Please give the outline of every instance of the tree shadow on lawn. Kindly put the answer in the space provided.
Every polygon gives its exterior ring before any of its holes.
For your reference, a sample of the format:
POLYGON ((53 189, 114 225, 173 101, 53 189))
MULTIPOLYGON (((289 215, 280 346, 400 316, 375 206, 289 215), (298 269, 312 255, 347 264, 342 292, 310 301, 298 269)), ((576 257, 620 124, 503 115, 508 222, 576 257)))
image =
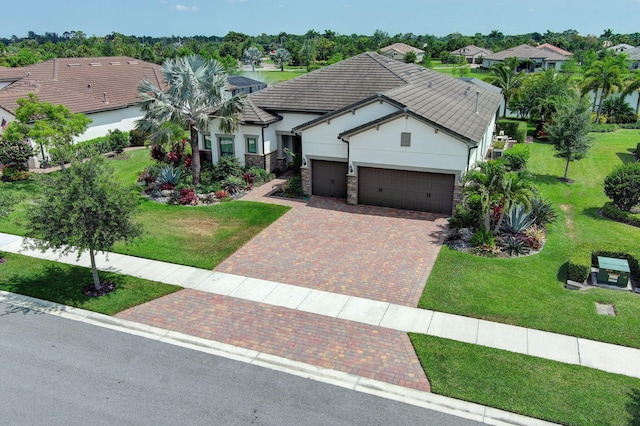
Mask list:
POLYGON ((615 154, 619 157, 623 164, 633 163, 636 162, 636 158, 634 154, 635 150, 636 149, 629 148, 627 153, 619 152, 615 154))
POLYGON ((564 284, 566 282, 568 275, 568 267, 569 263, 568 262, 564 262, 560 267, 558 270, 557 275, 557 279, 559 282, 564 284))
POLYGON ((629 396, 630 399, 625 403, 625 408, 629 415, 629 420, 626 426, 640 426, 640 389, 631 389, 629 396))
POLYGON ((593 219, 601 221, 613 222, 615 222, 605 217, 601 214, 602 208, 603 207, 590 207, 583 210, 583 214, 593 219))
MULTIPOLYGON (((12 292, 65 305, 80 307, 85 303, 95 298, 88 297, 82 294, 82 288, 93 283, 91 270, 84 267, 52 264, 40 268, 34 273, 27 275, 16 273, 10 276, 3 277, 3 282, 9 284, 2 284, 1 289, 12 292)), ((59 311, 60 309, 43 305, 34 301, 30 302, 41 311, 59 311)), ((109 274, 102 272, 100 276, 102 280, 107 276, 118 285, 120 280, 117 274, 109 274)), ((20 304, 28 309, 30 303, 20 304)), ((24 309, 12 309, 17 313, 24 309)))
POLYGON ((570 183, 562 180, 562 176, 553 175, 545 174, 533 174, 534 182, 537 184, 543 184, 552 185, 557 184, 570 185, 570 183))

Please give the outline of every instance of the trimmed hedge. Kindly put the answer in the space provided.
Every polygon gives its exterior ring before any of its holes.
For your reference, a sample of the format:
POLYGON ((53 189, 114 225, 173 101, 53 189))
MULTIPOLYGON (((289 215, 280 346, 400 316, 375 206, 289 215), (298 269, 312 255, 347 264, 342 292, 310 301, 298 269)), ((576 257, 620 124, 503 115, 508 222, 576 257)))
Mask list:
POLYGON ((503 161, 507 164, 510 170, 522 170, 526 169, 528 160, 530 155, 529 152, 529 146, 524 144, 518 144, 509 149, 503 152, 501 159, 503 161))
POLYGON ((587 280, 589 276, 591 268, 591 258, 592 248, 590 244, 585 244, 577 247, 576 249, 568 260, 567 265, 567 280, 575 281, 581 283, 587 280))
POLYGON ((504 120, 499 120, 496 125, 498 131, 504 131, 505 134, 513 137, 518 143, 522 143, 526 142, 527 128, 527 123, 522 121, 504 120))
POLYGON ((632 215, 627 212, 621 210, 612 202, 608 202, 604 204, 602 210, 602 214, 609 219, 628 224, 636 227, 640 227, 640 219, 632 215))

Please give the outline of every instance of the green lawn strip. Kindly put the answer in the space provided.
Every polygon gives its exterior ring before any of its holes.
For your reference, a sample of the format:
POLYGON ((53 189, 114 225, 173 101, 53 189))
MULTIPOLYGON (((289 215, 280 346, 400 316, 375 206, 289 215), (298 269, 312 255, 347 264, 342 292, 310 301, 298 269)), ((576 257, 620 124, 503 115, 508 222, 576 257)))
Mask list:
POLYGON ((212 269, 287 211, 289 207, 271 204, 239 201, 229 202, 211 206, 196 207, 170 206, 148 201, 144 201, 137 219, 144 225, 144 235, 136 242, 128 246, 120 243, 115 246, 114 252, 207 269, 212 269))
POLYGON ((116 290, 104 296, 95 298, 84 296, 81 291, 82 288, 93 283, 90 269, 8 253, 0 252, 0 255, 6 258, 7 262, 0 266, 0 290, 16 293, 88 310, 109 315, 113 315, 121 311, 144 303, 179 290, 181 287, 151 281, 130 276, 104 272, 99 272, 100 280, 113 280, 116 284, 116 290))
POLYGON ((640 348, 640 334, 635 332, 640 326, 640 295, 630 293, 599 289, 582 292, 565 290, 562 285, 566 277, 565 263, 577 245, 586 242, 593 242, 597 248, 628 252, 640 259, 640 229, 605 219, 599 215, 599 210, 607 200, 602 188, 604 177, 623 161, 631 161, 630 149, 634 149, 638 139, 638 131, 621 130, 614 133, 596 134, 596 141, 587 158, 570 164, 569 175, 576 182, 569 184, 558 181, 564 170, 564 161, 554 157, 552 145, 539 143, 532 145, 529 167, 543 196, 553 202, 560 214, 558 222, 549 228, 545 247, 540 254, 514 259, 485 258, 459 252, 443 247, 424 290, 419 307, 495 321, 640 348), (594 302, 614 304, 617 317, 596 315, 594 302))
POLYGON ((600 426, 613 425, 637 425, 640 417, 640 380, 584 367, 557 362, 529 356, 430 336, 410 333, 410 337, 431 384, 434 393, 472 402, 528 416, 568 425, 600 426))

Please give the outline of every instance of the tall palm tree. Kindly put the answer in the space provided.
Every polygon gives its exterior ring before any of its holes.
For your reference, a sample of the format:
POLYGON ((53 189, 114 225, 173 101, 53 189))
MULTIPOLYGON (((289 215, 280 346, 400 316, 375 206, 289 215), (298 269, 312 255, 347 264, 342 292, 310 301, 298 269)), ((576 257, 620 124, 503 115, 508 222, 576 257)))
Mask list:
POLYGON ((246 49, 245 49, 243 53, 243 57, 245 62, 250 64, 254 73, 255 71, 255 66, 260 63, 263 53, 261 50, 254 46, 252 46, 246 49))
POLYGON ((491 74, 489 82, 501 88, 502 90, 505 103, 505 106, 503 114, 503 118, 506 117, 506 111, 509 103, 522 83, 524 76, 524 72, 517 72, 510 62, 499 62, 490 67, 491 74))
POLYGON ((225 133, 232 133, 237 129, 240 113, 246 102, 243 95, 232 96, 229 88, 228 77, 222 65, 217 60, 207 60, 198 55, 168 59, 162 66, 162 75, 167 85, 166 91, 158 87, 148 80, 142 80, 138 88, 138 95, 142 99, 141 108, 145 115, 137 123, 137 128, 143 131, 152 133, 161 131, 164 123, 173 122, 190 131, 190 143, 192 151, 192 184, 197 185, 200 181, 200 163, 198 133, 204 134, 208 131, 211 120, 219 119, 219 129, 225 133))
POLYGON ((283 48, 278 48, 275 53, 275 54, 273 58, 274 62, 280 69, 282 71, 284 70, 284 66, 285 64, 290 62, 291 60, 291 55, 289 51, 287 49, 283 48))
POLYGON ((624 58, 616 57, 608 57, 604 59, 596 61, 585 71, 585 77, 582 84, 582 89, 584 93, 590 90, 595 90, 597 95, 597 90, 601 88, 601 93, 599 105, 597 109, 596 122, 599 122, 601 114, 603 102, 609 94, 617 89, 621 88, 627 68, 624 64, 624 58))
POLYGON ((640 71, 635 71, 631 77, 631 78, 627 80, 627 84, 622 92, 622 96, 625 97, 634 93, 634 92, 638 92, 638 98, 635 111, 635 114, 638 115, 640 111, 640 71))

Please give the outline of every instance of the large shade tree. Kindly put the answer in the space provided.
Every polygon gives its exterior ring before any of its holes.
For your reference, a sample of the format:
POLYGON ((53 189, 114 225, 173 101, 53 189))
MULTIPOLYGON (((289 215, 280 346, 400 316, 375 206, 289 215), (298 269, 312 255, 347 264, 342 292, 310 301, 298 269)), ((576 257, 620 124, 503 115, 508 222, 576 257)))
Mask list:
POLYGON ((142 100, 141 108, 145 115, 137 123, 137 128, 145 132, 153 133, 162 130, 166 123, 171 122, 189 130, 192 153, 192 184, 197 185, 200 181, 200 162, 198 133, 207 134, 212 119, 218 119, 220 132, 232 133, 237 129, 240 113, 245 104, 245 99, 243 95, 232 96, 229 89, 228 76, 221 64, 215 60, 207 60, 197 54, 168 60, 162 64, 162 75, 167 85, 166 91, 147 80, 142 80, 137 91, 142 100))
POLYGON ((28 226, 27 239, 30 245, 43 250, 52 249, 64 254, 78 250, 78 255, 88 250, 90 257, 94 288, 99 291, 102 286, 98 276, 95 258, 96 252, 111 250, 115 242, 122 240, 128 242, 141 235, 141 227, 131 219, 138 204, 136 195, 113 178, 113 173, 102 156, 96 156, 84 162, 78 161, 65 170, 45 176, 42 196, 38 202, 27 209, 28 226))
POLYGON ((566 159, 566 162, 563 180, 567 181, 568 168, 571 161, 583 158, 591 145, 592 139, 589 133, 591 124, 591 114, 589 101, 584 97, 580 97, 574 96, 562 105, 555 115, 552 123, 545 126, 546 131, 549 139, 554 145, 557 155, 561 158, 566 159))

